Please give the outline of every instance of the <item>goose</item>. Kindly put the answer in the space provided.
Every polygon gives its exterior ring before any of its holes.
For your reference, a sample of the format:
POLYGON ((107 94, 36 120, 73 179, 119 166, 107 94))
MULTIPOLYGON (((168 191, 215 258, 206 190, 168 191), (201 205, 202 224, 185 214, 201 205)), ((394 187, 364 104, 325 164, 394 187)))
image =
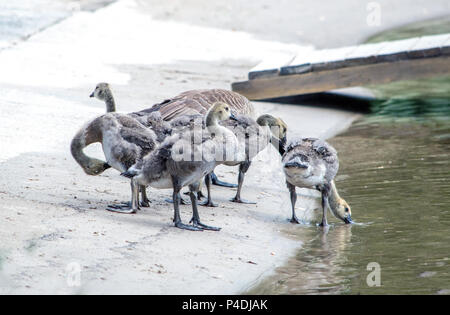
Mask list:
MULTIPOLYGON (((281 146, 285 146, 286 138, 287 126, 281 118, 277 118, 269 114, 265 114, 258 117, 256 121, 245 115, 236 115, 236 119, 222 121, 220 124, 232 130, 238 139, 240 148, 244 148, 245 152, 242 159, 226 161, 222 164, 233 166, 239 165, 238 185, 236 195, 230 201, 239 203, 254 204, 256 203, 241 198, 241 192, 245 175, 249 168, 254 157, 260 152, 266 148, 270 142, 277 150, 281 146)), ((206 176, 205 181, 208 192, 207 199, 202 205, 214 207, 217 206, 212 200, 210 192, 210 187, 211 180, 210 175, 206 176)))
MULTIPOLYGON (((164 100, 164 101, 149 108, 136 113, 137 114, 144 114, 156 111, 160 112, 164 120, 169 121, 181 116, 204 115, 211 107, 216 102, 221 102, 229 104, 234 115, 239 114, 255 118, 255 111, 253 106, 247 98, 237 93, 223 89, 199 89, 186 91, 172 98, 164 100)), ((215 185, 234 188, 238 187, 238 185, 225 182, 218 179, 214 172, 211 175, 212 183, 215 185)))
MULTIPOLYGON (((80 166, 82 167, 86 174, 94 176, 100 174, 111 166, 106 162, 93 158, 87 156, 83 153, 83 149, 90 144, 103 141, 102 135, 105 130, 99 130, 97 121, 86 124, 73 139, 71 145, 71 153, 80 166), (90 134, 86 136, 86 130, 90 134)), ((156 135, 156 142, 152 146, 163 141, 167 136, 171 134, 171 128, 169 123, 163 120, 159 112, 155 112, 147 114, 129 113, 131 114, 120 114, 115 116, 118 122, 114 127, 117 134, 119 132, 117 128, 122 128, 122 121, 136 123, 133 118, 146 127, 151 128, 156 135), (124 118, 127 116, 133 119, 124 118)), ((102 82, 97 84, 94 90, 90 95, 91 98, 96 98, 105 102, 106 106, 106 112, 111 113, 116 112, 116 105, 110 85, 106 82, 102 82)), ((140 205, 144 207, 148 207, 150 202, 147 196, 145 187, 140 187, 142 199, 140 205)), ((107 209, 112 211, 113 207, 118 211, 121 209, 127 211, 131 205, 123 204, 121 205, 110 205, 107 209)), ((141 151, 141 155, 147 152, 146 143, 134 143, 139 146, 144 145, 141 151)), ((102 121, 113 117, 108 116, 100 119, 102 121)), ((142 135, 143 129, 139 124, 139 131, 142 135)), ((123 165, 128 165, 129 162, 124 162, 123 165)), ((121 172, 122 168, 115 168, 121 172)), ((120 145, 120 139, 116 142, 120 145)), ((120 135, 115 138, 121 139, 120 135)), ((126 131, 130 134, 130 129, 126 131)), ((136 159, 139 155, 138 153, 135 157, 136 159)), ((183 199, 182 203, 187 203, 183 199)))
POLYGON ((178 132, 166 139, 161 146, 140 160, 121 175, 131 178, 133 190, 131 204, 137 208, 138 185, 164 189, 173 187, 174 223, 177 228, 196 231, 207 230, 219 231, 220 228, 206 225, 201 222, 198 212, 196 195, 199 190, 200 183, 203 177, 212 172, 221 159, 217 159, 217 152, 223 152, 226 156, 228 148, 235 150, 237 140, 234 134, 228 129, 218 124, 219 121, 231 118, 235 119, 229 105, 217 101, 207 112, 205 122, 208 133, 195 130, 178 132), (192 206, 193 216, 191 220, 192 225, 182 223, 179 210, 180 191, 183 186, 188 186, 192 206))
MULTIPOLYGON (((71 153, 75 160, 88 175, 98 175, 108 168, 112 167, 122 173, 134 164, 137 160, 155 149, 159 144, 157 136, 153 130, 144 126, 138 121, 128 115, 110 112, 96 118, 85 124, 76 134, 71 142, 71 153), (87 146, 96 142, 101 143, 106 160, 104 161, 89 157, 82 150, 87 146)), ((132 213, 130 204, 124 203, 125 204, 108 205, 107 210, 125 213, 132 213)), ((141 186, 140 189, 142 195, 141 206, 145 207, 149 206, 149 201, 146 194, 145 186, 141 186)), ((153 120, 156 125, 161 119, 160 115, 156 113, 147 117, 149 121, 153 120)))
POLYGON ((329 144, 322 140, 314 138, 304 138, 290 143, 285 150, 281 148, 283 170, 286 177, 286 182, 290 195, 292 210, 292 217, 290 221, 293 223, 299 223, 295 213, 295 205, 297 198, 296 191, 296 187, 317 189, 322 195, 322 206, 323 214, 320 226, 327 226, 327 210, 329 207, 333 214, 347 224, 352 223, 351 210, 346 201, 339 196, 334 180, 339 168, 339 162, 336 150, 329 144))

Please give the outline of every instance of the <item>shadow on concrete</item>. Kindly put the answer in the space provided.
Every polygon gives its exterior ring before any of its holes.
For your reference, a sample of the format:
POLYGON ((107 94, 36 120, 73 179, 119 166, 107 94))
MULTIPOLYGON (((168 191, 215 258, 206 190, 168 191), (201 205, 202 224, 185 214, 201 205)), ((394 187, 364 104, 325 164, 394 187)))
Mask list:
POLYGON ((366 114, 370 112, 371 104, 374 99, 367 97, 350 96, 331 92, 325 92, 321 93, 315 93, 291 96, 268 99, 264 100, 265 101, 276 103, 280 103, 296 105, 305 105, 323 108, 328 108, 344 110, 366 114))

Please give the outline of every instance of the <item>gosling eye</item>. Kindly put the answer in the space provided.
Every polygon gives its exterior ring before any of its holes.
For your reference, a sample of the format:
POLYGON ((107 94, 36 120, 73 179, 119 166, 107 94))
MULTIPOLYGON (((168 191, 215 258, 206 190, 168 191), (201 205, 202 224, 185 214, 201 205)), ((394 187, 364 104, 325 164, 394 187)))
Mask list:
POLYGON ((229 111, 229 107, 224 108, 227 110, 225 111, 229 111))
POLYGON ((349 212, 349 208, 347 206, 345 209, 345 212, 349 212))

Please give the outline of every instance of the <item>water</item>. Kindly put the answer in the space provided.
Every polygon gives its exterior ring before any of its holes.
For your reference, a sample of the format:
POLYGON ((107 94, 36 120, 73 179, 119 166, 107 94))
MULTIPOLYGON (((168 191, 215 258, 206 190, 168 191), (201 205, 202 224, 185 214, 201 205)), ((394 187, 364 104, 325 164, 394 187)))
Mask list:
POLYGON ((354 219, 360 224, 346 225, 337 222, 325 232, 315 226, 299 226, 291 236, 305 241, 303 248, 273 275, 248 292, 252 294, 317 294, 321 293, 348 294, 450 294, 450 288, 450 121, 443 119, 424 122, 413 120, 356 124, 346 133, 330 141, 340 152, 341 167, 337 184, 342 196, 351 204, 354 219), (369 273, 366 266, 371 262, 377 262, 381 268, 381 287, 368 287, 366 280, 369 273))

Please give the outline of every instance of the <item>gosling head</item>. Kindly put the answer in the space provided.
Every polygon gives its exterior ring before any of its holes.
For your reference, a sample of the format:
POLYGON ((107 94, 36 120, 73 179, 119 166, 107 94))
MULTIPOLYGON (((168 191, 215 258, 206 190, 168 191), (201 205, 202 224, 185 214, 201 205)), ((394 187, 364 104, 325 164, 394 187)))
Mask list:
POLYGON ((91 159, 86 167, 83 168, 86 174, 91 175, 93 176, 98 175, 105 171, 107 169, 111 167, 109 164, 103 161, 96 159, 91 159))
POLYGON ((334 213, 336 216, 338 218, 345 222, 347 224, 353 223, 351 215, 351 209, 347 202, 344 199, 340 198, 337 201, 336 209, 335 209, 334 213))
POLYGON ((265 114, 258 117, 257 122, 260 126, 268 126, 270 129, 273 135, 280 141, 279 145, 283 148, 285 147, 287 140, 287 124, 280 118, 278 118, 268 114, 265 114))
POLYGON ((101 83, 97 84, 94 90, 90 95, 91 98, 94 97, 101 100, 105 100, 108 94, 110 94, 110 87, 108 83, 101 83))
POLYGON ((211 115, 217 119, 219 121, 230 119, 237 120, 236 116, 231 112, 231 109, 229 105, 225 103, 221 102, 215 102, 209 111, 210 112, 206 115, 211 115))
POLYGON ((156 133, 158 142, 162 142, 164 140, 167 135, 171 135, 172 133, 172 129, 170 123, 164 121, 160 113, 161 112, 156 111, 151 113, 146 117, 147 119, 145 125, 152 129, 156 133))

